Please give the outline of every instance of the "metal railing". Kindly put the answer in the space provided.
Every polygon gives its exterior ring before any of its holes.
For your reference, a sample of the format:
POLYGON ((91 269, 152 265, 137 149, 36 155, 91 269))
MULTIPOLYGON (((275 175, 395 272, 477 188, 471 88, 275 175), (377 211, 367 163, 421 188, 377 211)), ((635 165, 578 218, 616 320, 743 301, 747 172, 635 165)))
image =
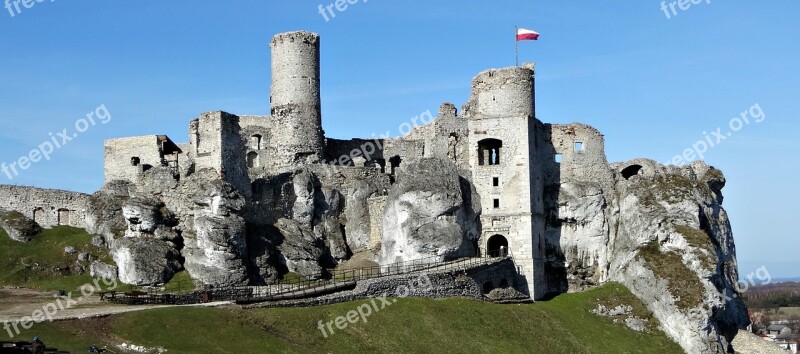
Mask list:
POLYGON ((257 302, 307 298, 313 296, 318 296, 353 288, 359 281, 412 273, 428 270, 438 272, 442 272, 466 270, 501 259, 512 257, 501 252, 487 252, 487 255, 475 257, 460 257, 455 253, 378 266, 364 268, 343 270, 327 270, 327 279, 303 279, 297 282, 260 286, 227 287, 217 288, 209 287, 203 290, 195 291, 182 294, 171 294, 138 292, 122 293, 108 293, 104 294, 106 300, 113 302, 133 305, 142 304, 182 304, 205 303, 215 301, 257 302))

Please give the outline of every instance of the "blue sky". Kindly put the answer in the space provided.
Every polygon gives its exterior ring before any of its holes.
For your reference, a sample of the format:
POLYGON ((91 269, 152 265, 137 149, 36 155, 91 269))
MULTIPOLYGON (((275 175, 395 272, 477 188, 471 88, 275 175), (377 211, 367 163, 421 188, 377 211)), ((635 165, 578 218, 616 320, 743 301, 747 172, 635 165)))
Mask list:
POLYGON ((721 126, 727 133, 730 120, 757 103, 766 115, 762 122, 748 124, 704 155, 707 162, 723 170, 728 178, 725 205, 731 216, 743 275, 765 265, 773 277, 800 276, 800 235, 793 225, 795 204, 800 195, 792 177, 800 174, 795 146, 800 98, 798 66, 800 27, 796 19, 800 4, 796 0, 750 1, 705 1, 667 17, 658 0, 639 0, 594 2, 584 1, 359 1, 326 22, 317 7, 333 1, 154 1, 46 0, 11 16, 7 8, 0 11, 0 162, 13 162, 66 127, 73 131, 75 122, 104 104, 113 117, 107 124, 98 123, 53 153, 50 161, 38 162, 11 180, 0 173, 0 183, 27 185, 92 192, 102 185, 102 141, 109 138, 164 133, 181 143, 188 140, 188 121, 206 111, 223 110, 239 114, 266 114, 269 109, 269 37, 278 32, 306 29, 322 35, 322 83, 324 127, 329 137, 346 138, 398 133, 399 125, 428 110, 435 113, 442 102, 452 102, 460 107, 468 97, 471 78, 484 69, 514 65, 514 25, 540 31, 540 41, 520 44, 521 60, 537 62, 537 117, 552 123, 585 122, 606 133, 608 160, 621 161, 643 156, 666 162, 721 126))

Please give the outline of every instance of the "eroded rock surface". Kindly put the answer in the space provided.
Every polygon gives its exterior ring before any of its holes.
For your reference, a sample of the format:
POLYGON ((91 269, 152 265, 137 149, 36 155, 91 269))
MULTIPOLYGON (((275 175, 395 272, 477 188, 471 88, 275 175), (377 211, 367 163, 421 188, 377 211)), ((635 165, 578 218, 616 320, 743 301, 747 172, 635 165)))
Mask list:
POLYGON ((0 226, 12 240, 20 242, 30 242, 42 229, 36 222, 26 217, 22 214, 16 211, 7 211, 0 209, 0 226))
POLYGON ((440 159, 423 159, 408 164, 403 168, 409 173, 413 173, 415 177, 403 179, 393 186, 389 194, 383 221, 383 235, 380 264, 388 264, 426 258, 443 260, 447 257, 455 254, 470 255, 475 253, 473 241, 477 236, 475 232, 477 219, 472 205, 464 202, 464 190, 455 165, 440 159))

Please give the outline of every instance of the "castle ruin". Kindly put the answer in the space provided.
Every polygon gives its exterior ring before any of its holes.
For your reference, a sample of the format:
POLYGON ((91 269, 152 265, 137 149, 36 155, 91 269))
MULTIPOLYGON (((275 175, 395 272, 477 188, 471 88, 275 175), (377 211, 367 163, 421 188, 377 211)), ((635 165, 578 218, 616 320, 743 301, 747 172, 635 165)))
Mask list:
MULTIPOLYGON (((535 107, 535 73, 533 65, 481 71, 473 80, 471 96, 459 111, 452 103, 442 103, 437 117, 398 139, 327 139, 322 128, 319 35, 307 32, 288 32, 272 37, 272 78, 269 116, 237 115, 221 112, 204 113, 189 123, 188 143, 176 143, 164 134, 105 141, 105 187, 92 195, 26 187, 0 186, 0 209, 17 211, 45 228, 62 225, 86 228, 112 256, 116 265, 104 267, 128 285, 162 285, 184 269, 197 284, 221 286, 265 285, 278 283, 290 272, 311 279, 326 279, 326 272, 347 262, 368 260, 382 266, 425 259, 435 264, 456 258, 491 256, 503 263, 501 268, 478 268, 468 275, 447 273, 439 289, 417 296, 456 296, 467 293, 488 297, 493 290, 513 290, 538 301, 548 294, 591 289, 610 280, 621 283, 649 307, 665 332, 688 352, 711 353, 725 351, 737 330, 747 324, 747 312, 736 291, 738 272, 732 230, 721 196, 726 180, 722 172, 699 161, 687 166, 665 166, 647 158, 609 164, 604 151, 604 135, 586 124, 546 124, 537 119, 535 107), (668 274, 652 260, 672 260, 668 274), (691 279, 691 290, 676 285, 691 279)), ((366 293, 382 289, 359 284, 366 293)))
MULTIPOLYGON (((433 158, 450 161, 457 166, 458 174, 473 184, 481 202, 480 217, 481 230, 476 245, 480 254, 507 252, 512 254, 531 294, 538 298, 546 292, 544 263, 546 220, 556 206, 545 201, 548 189, 557 188, 563 180, 594 181, 597 174, 610 174, 604 151, 604 136, 594 128, 581 124, 559 125, 541 123, 535 116, 535 74, 533 65, 484 71, 473 79, 471 97, 459 113, 453 104, 443 103, 434 122, 416 128, 408 135, 397 139, 341 140, 326 138, 322 129, 320 93, 320 40, 317 34, 305 32, 276 34, 271 43, 272 55, 271 116, 234 115, 223 112, 205 113, 190 123, 188 144, 176 144, 168 137, 161 135, 108 140, 105 147, 105 181, 124 180, 137 183, 144 172, 155 166, 169 167, 177 178, 184 178, 195 171, 207 168, 214 170, 241 193, 255 202, 263 200, 258 181, 306 166, 323 179, 339 174, 369 179, 390 185, 400 178, 415 178, 413 174, 403 175, 399 166, 415 160, 433 158)), ((371 219, 369 244, 379 245, 382 237, 380 221, 385 205, 385 194, 378 193, 368 196, 371 219)))

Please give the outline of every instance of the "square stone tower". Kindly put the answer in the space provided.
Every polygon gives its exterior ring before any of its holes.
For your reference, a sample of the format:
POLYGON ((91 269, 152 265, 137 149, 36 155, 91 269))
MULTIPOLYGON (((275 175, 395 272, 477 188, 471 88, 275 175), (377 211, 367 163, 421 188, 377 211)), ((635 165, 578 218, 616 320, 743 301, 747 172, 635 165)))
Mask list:
POLYGON ((544 225, 542 195, 541 162, 536 151, 537 121, 535 117, 534 98, 534 75, 533 66, 523 68, 517 67, 484 71, 476 76, 472 84, 472 95, 464 110, 468 120, 469 134, 469 159, 473 182, 481 199, 482 211, 481 219, 482 229, 480 248, 482 255, 512 255, 521 275, 520 285, 526 284, 530 295, 535 299, 541 299, 545 294, 543 257, 544 225))

